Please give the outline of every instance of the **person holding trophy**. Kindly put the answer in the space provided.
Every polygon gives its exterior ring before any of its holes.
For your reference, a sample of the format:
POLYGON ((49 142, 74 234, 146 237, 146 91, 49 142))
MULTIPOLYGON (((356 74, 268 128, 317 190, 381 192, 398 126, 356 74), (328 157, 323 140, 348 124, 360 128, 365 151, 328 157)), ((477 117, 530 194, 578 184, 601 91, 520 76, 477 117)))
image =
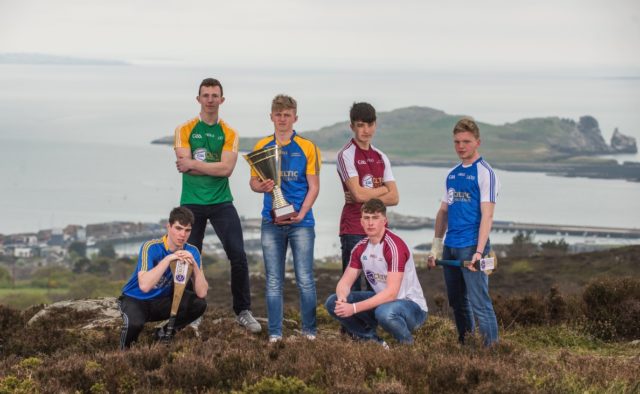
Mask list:
POLYGON ((478 125, 471 118, 463 118, 455 124, 453 131, 454 148, 461 162, 447 173, 444 184, 445 188, 440 207, 436 216, 435 233, 428 259, 428 267, 434 268, 438 259, 450 260, 471 261, 470 267, 443 266, 444 275, 449 303, 453 310, 459 343, 464 344, 466 334, 474 331, 476 317, 485 346, 490 346, 498 341, 498 326, 489 291, 487 273, 475 268, 475 263, 488 254, 490 249, 489 235, 493 221, 493 215, 500 185, 498 178, 491 167, 480 155, 478 150, 481 143, 478 125))
MULTIPOLYGON (((137 339, 146 322, 162 321, 173 317, 173 329, 180 330, 203 315, 207 306, 206 297, 208 290, 208 284, 201 268, 200 254, 197 248, 187 243, 194 220, 192 212, 184 207, 177 207, 171 211, 167 227, 167 233, 164 237, 145 242, 141 247, 136 268, 131 277, 124 287, 118 303, 123 319, 120 343, 121 349, 129 348, 137 339), (175 270, 176 264, 187 265, 193 284, 193 291, 180 287, 181 297, 174 297, 174 292, 178 286, 173 284, 178 282, 172 273, 172 264, 175 270), (174 299, 178 302, 173 307, 174 299)), ((157 335, 157 339, 165 339, 164 329, 157 335)))
POLYGON ((313 142, 297 134, 293 127, 298 118, 296 101, 291 96, 279 95, 273 98, 270 117, 274 125, 274 134, 259 140, 251 153, 245 156, 251 167, 250 187, 255 192, 264 193, 262 216, 261 239, 266 277, 266 295, 269 341, 276 342, 282 340, 283 305, 283 287, 287 246, 291 247, 297 286, 300 294, 300 304, 302 323, 302 331, 306 338, 313 340, 316 335, 316 290, 313 271, 315 231, 315 222, 312 207, 319 193, 319 173, 321 165, 320 151, 313 142))

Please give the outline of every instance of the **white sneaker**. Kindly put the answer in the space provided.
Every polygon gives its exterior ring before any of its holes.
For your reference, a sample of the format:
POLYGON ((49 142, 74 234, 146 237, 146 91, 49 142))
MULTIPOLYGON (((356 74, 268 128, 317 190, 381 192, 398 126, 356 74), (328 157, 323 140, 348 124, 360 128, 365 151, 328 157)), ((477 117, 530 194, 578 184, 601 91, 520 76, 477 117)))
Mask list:
POLYGON ((275 335, 271 335, 270 337, 269 335, 269 343, 277 343, 281 341, 282 341, 282 336, 275 335))
POLYGON ((314 341, 316 340, 316 335, 307 333, 308 334, 304 334, 304 336, 307 340, 314 341))
POLYGON ((252 333, 260 333, 262 329, 261 326, 252 315, 251 311, 247 310, 242 310, 236 317, 236 322, 240 325, 244 327, 252 333))

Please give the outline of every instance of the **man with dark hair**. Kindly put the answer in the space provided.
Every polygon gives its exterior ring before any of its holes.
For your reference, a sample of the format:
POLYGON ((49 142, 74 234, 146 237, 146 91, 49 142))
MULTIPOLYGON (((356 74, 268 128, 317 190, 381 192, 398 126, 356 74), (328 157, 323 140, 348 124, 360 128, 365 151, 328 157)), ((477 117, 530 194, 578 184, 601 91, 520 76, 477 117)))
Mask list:
POLYGON ((416 272, 412 254, 405 242, 387 228, 386 209, 384 202, 378 199, 371 199, 361 206, 361 223, 367 236, 356 245, 351 254, 351 261, 337 285, 336 292, 327 299, 325 306, 330 315, 339 321, 344 328, 352 337, 368 340, 375 340, 387 346, 376 334, 376 328, 378 324, 401 343, 409 344, 413 343, 412 332, 424 323, 427 317, 428 308, 416 272), (365 277, 374 291, 351 291, 352 284, 360 276, 360 271, 364 271, 365 277))
POLYGON ((497 320, 489 293, 487 274, 474 268, 473 264, 487 254, 490 248, 489 235, 492 226, 494 209, 500 185, 498 178, 489 164, 480 156, 478 149, 481 143, 479 129, 476 123, 470 118, 463 118, 454 126, 453 133, 454 148, 462 162, 449 171, 445 179, 445 189, 435 223, 435 234, 428 260, 428 267, 434 267, 436 259, 472 261, 472 265, 468 268, 445 266, 443 268, 449 303, 453 310, 460 343, 464 343, 466 334, 474 331, 476 317, 485 346, 489 346, 498 341, 498 331, 497 320))
MULTIPOLYGON (((343 272, 349 264, 351 253, 355 245, 366 236, 360 221, 360 210, 362 203, 372 198, 378 198, 387 206, 397 205, 399 201, 398 191, 389 160, 382 151, 374 147, 371 143, 376 131, 376 110, 371 104, 364 102, 354 103, 350 110, 350 126, 354 136, 337 154, 337 171, 340 178, 345 196, 345 201, 340 220, 340 236, 343 272)), ((361 290, 360 278, 353 283, 353 291, 361 290)), ((367 283, 367 289, 372 289, 367 283)))
POLYGON ((127 348, 136 341, 146 322, 162 321, 169 318, 173 299, 173 277, 170 267, 171 262, 181 260, 191 265, 193 272, 192 276, 193 290, 185 289, 179 308, 174 328, 178 331, 204 314, 207 304, 205 299, 208 289, 208 284, 201 268, 200 254, 194 246, 187 243, 194 219, 193 215, 187 208, 177 207, 171 211, 167 227, 167 234, 162 238, 145 242, 141 247, 135 271, 123 288, 122 294, 118 301, 123 319, 123 324, 120 341, 121 350, 127 348))
POLYGON ((194 214, 195 220, 189 241, 201 251, 207 223, 210 222, 222 244, 231 266, 231 290, 233 297, 233 307, 238 323, 254 333, 261 332, 261 325, 252 317, 249 272, 240 219, 233 203, 233 199, 229 185, 229 179, 236 165, 238 153, 238 133, 219 117, 219 108, 225 100, 221 83, 214 78, 206 78, 200 85, 196 99, 201 107, 200 115, 177 127, 175 131, 175 148, 177 169, 182 175, 182 192, 180 204, 189 208, 194 214))
POLYGON ((272 101, 270 117, 274 126, 274 133, 258 141, 253 150, 279 145, 281 153, 281 190, 286 200, 293 205, 297 215, 276 224, 271 216, 273 180, 262 181, 254 170, 251 171, 250 188, 257 193, 264 193, 262 215, 261 237, 266 279, 266 297, 268 320, 269 342, 274 343, 282 340, 284 274, 287 248, 291 247, 297 286, 300 294, 300 305, 303 335, 308 339, 312 340, 316 338, 316 290, 313 272, 314 257, 315 221, 312 208, 319 193, 319 175, 321 164, 320 151, 313 142, 298 135, 293 126, 297 120, 297 102, 292 97, 285 95, 277 95, 272 101))

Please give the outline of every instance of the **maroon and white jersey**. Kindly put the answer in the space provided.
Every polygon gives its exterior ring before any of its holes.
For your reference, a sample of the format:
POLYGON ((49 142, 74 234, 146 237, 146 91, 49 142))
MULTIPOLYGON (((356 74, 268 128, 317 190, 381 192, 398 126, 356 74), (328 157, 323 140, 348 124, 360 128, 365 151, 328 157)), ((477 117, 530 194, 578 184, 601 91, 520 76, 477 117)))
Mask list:
POLYGON ((366 278, 375 292, 378 293, 387 287, 387 272, 404 272, 403 280, 396 299, 408 299, 418 304, 424 311, 428 311, 426 302, 417 274, 412 254, 405 242, 392 232, 387 229, 380 243, 372 244, 367 237, 359 242, 352 251, 349 266, 353 268, 363 270, 366 278))
MULTIPOLYGON (((389 160, 385 154, 371 145, 369 150, 360 149, 352 138, 337 154, 337 171, 340 177, 344 192, 348 191, 346 183, 348 179, 355 177, 359 177, 360 186, 364 188, 375 188, 383 186, 384 182, 394 181, 394 179, 389 160)), ((364 235, 365 233, 360 222, 361 213, 360 210, 362 203, 350 203, 344 205, 341 216, 340 223, 340 235, 347 234, 364 235)))

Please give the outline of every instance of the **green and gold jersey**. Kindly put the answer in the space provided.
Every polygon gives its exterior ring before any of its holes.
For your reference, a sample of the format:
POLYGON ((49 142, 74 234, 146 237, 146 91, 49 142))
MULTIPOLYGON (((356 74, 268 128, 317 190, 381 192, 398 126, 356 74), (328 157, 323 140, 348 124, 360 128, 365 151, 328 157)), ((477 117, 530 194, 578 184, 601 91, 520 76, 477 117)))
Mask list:
MULTIPOLYGON (((177 127, 175 131, 174 148, 190 148, 193 159, 209 163, 221 161, 222 151, 238 152, 238 134, 222 120, 212 126, 201 121, 199 116, 177 127)), ((188 173, 182 173, 182 191, 180 204, 210 205, 233 201, 227 177, 220 177, 204 175, 192 175, 188 173)))

